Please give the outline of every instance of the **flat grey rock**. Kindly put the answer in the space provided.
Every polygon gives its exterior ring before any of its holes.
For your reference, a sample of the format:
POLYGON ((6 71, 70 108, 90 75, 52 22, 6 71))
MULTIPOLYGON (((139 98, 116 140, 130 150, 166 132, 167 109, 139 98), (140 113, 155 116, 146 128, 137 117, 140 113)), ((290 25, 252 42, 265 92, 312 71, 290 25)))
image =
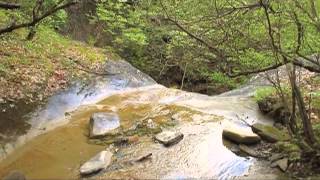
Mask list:
POLYGON ((249 156, 256 157, 260 157, 258 153, 254 150, 248 146, 241 144, 240 143, 239 148, 240 150, 245 153, 249 155, 249 156))
POLYGON ((245 129, 237 127, 233 125, 231 126, 225 127, 223 130, 223 137, 232 141, 239 144, 254 144, 260 142, 261 138, 256 134, 251 131, 251 129, 245 129))
POLYGON ((164 131, 160 133, 155 136, 155 139, 166 146, 169 146, 177 143, 183 139, 184 135, 181 133, 177 131, 172 131, 166 130, 168 131, 164 131))
POLYGON ((117 128, 120 127, 120 121, 118 115, 114 113, 95 113, 91 116, 90 121, 90 138, 97 138, 102 137, 109 134, 113 134, 115 133, 117 128))
POLYGON ((108 167, 111 162, 113 154, 109 151, 103 151, 99 153, 92 158, 81 166, 80 169, 80 174, 83 175, 88 175, 99 171, 104 169, 108 167))

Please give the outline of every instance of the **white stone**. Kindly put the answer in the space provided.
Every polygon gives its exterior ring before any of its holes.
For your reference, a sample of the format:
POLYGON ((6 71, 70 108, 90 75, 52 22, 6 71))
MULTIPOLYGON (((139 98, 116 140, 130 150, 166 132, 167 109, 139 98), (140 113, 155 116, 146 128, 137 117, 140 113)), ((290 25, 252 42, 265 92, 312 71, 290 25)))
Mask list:
POLYGON ((109 151, 102 151, 85 163, 80 167, 80 174, 82 175, 86 175, 94 173, 103 169, 107 168, 111 162, 113 154, 109 151))

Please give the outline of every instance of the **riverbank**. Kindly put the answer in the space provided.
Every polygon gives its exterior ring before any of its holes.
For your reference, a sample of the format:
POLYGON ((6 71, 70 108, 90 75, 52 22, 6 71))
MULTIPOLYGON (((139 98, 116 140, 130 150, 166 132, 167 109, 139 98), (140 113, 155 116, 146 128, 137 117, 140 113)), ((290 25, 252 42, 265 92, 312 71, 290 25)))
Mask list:
MULTIPOLYGON (((290 84, 286 78, 285 67, 279 69, 280 78, 277 82, 281 84, 282 98, 280 95, 278 85, 277 89, 273 87, 261 88, 257 90, 255 97, 260 109, 264 114, 273 118, 274 120, 274 126, 281 130, 289 131, 291 137, 290 141, 284 142, 279 142, 273 145, 273 153, 279 153, 288 159, 288 167, 287 172, 296 177, 306 177, 319 176, 320 173, 319 168, 320 167, 319 160, 320 156, 319 152, 320 132, 320 95, 319 97, 320 88, 319 83, 320 77, 318 73, 313 73, 301 68, 297 68, 297 81, 298 85, 301 89, 303 99, 306 105, 306 110, 312 126, 315 138, 318 142, 312 144, 308 143, 306 138, 304 138, 303 126, 301 118, 299 113, 297 113, 298 109, 296 110, 295 119, 297 126, 295 130, 297 132, 292 132, 288 122, 292 122, 291 118, 292 116, 292 95, 290 91, 290 84)), ((274 83, 276 78, 273 77, 274 83)))
POLYGON ((103 72, 105 60, 114 58, 112 54, 103 49, 95 48, 86 44, 72 40, 55 32, 52 28, 45 26, 40 26, 34 39, 29 41, 25 40, 28 31, 24 29, 19 30, 7 35, 0 37, 0 110, 0 140, 1 144, 11 140, 16 136, 23 135, 30 126, 26 121, 28 119, 27 114, 34 111, 38 107, 46 103, 48 98, 54 94, 69 87, 73 81, 82 82, 86 82, 91 74, 103 72))
POLYGON ((72 80, 79 78, 84 78, 89 75, 85 70, 94 72, 99 70, 106 59, 111 58, 111 55, 105 50, 93 47, 83 43, 72 40, 59 34, 50 28, 45 26, 40 26, 34 39, 29 41, 24 40, 28 32, 22 29, 11 34, 1 37, 0 46, 0 75, 1 73, 0 83, 1 87, 0 92, 0 103, 4 103, 14 101, 22 100, 30 102, 41 101, 58 90, 67 87, 72 80))

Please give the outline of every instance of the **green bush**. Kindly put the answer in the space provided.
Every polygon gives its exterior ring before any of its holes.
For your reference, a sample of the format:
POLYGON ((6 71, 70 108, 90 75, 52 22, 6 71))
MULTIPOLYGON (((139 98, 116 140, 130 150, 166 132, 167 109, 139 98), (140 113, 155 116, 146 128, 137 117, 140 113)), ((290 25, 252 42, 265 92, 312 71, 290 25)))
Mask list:
POLYGON ((267 98, 268 97, 272 96, 276 94, 276 91, 274 87, 262 87, 264 88, 259 88, 255 91, 254 98, 257 102, 261 101, 267 98))

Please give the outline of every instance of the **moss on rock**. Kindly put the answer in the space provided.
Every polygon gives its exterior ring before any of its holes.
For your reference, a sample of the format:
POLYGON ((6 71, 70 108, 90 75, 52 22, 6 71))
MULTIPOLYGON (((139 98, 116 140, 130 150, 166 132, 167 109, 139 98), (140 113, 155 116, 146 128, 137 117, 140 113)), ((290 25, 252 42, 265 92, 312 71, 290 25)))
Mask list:
POLYGON ((274 143, 280 141, 285 141, 290 140, 290 138, 289 134, 274 127, 269 125, 259 124, 261 123, 256 123, 252 125, 252 128, 253 132, 257 133, 261 138, 269 142, 274 143))

